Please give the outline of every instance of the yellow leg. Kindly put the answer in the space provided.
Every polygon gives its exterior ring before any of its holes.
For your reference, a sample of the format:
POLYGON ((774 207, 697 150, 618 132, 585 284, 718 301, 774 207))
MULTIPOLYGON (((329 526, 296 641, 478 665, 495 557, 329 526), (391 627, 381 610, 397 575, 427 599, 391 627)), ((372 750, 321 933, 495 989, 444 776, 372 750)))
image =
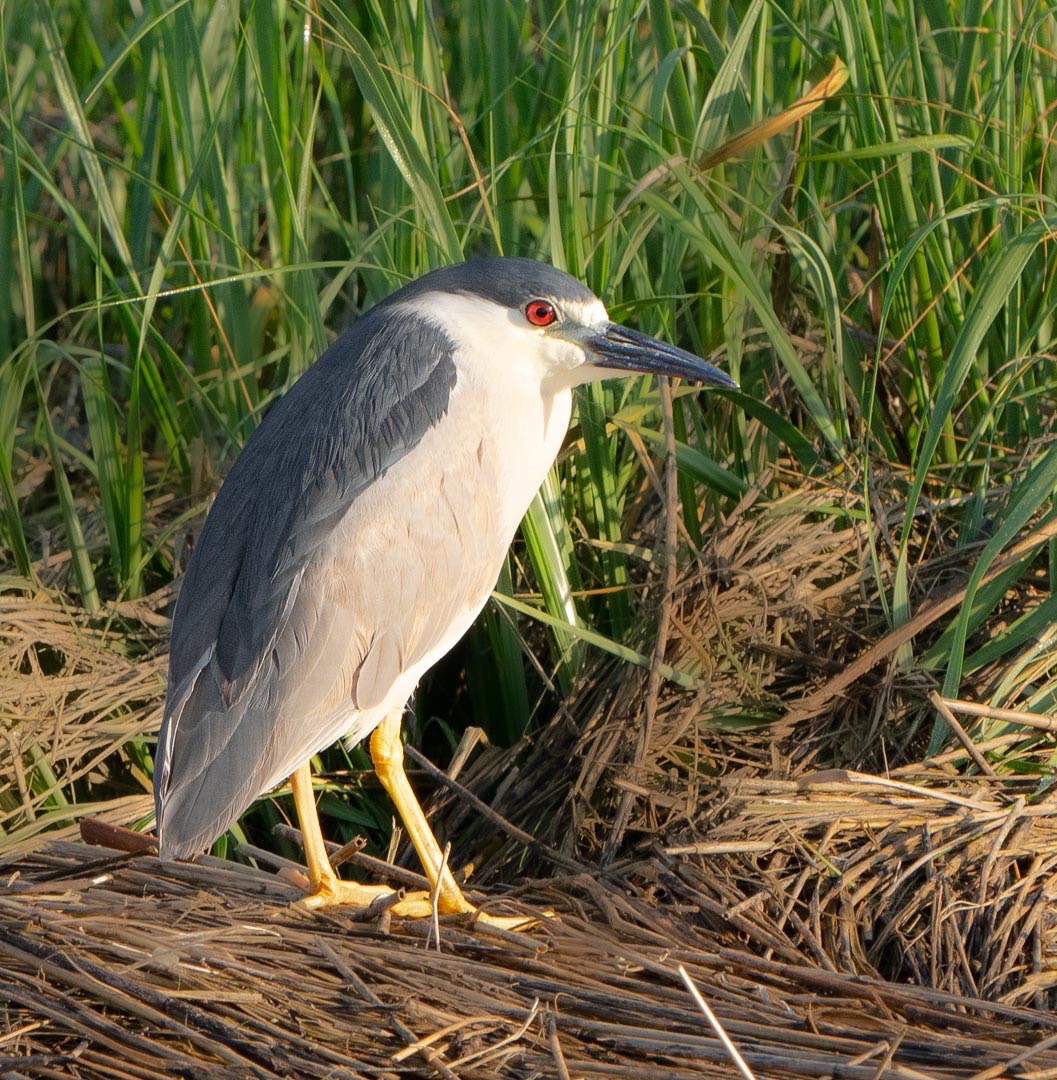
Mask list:
MULTIPOLYGON (((469 914, 477 910, 465 898, 444 862, 443 854, 431 830, 404 771, 400 728, 401 710, 388 715, 370 737, 370 750, 373 763, 380 780, 392 799, 423 865, 432 891, 414 891, 390 906, 391 912, 402 917, 427 918, 433 914, 433 894, 436 894, 438 912, 444 914, 469 914)), ((289 778, 301 829, 309 880, 309 890, 300 903, 312 909, 336 905, 346 905, 365 908, 381 898, 392 897, 394 890, 384 885, 367 885, 338 879, 327 854, 314 798, 310 763, 306 762, 289 778)), ((535 920, 524 917, 503 917, 480 912, 478 920, 507 929, 515 929, 532 924, 535 920)))
POLYGON ((403 765, 403 750, 400 734, 400 723, 402 714, 402 710, 389 713, 370 736, 370 753, 375 770, 383 786, 389 794, 406 829, 432 887, 438 894, 438 908, 441 913, 468 913, 476 910, 465 898, 444 861, 443 854, 408 780, 403 765))
MULTIPOLYGON (((290 778, 297 813, 300 825, 309 879, 309 892, 300 903, 310 908, 344 905, 366 908, 381 897, 392 896, 395 890, 383 885, 366 885, 339 879, 329 861, 317 812, 313 790, 310 763, 306 761, 290 778)), ((430 895, 422 891, 410 893, 391 907, 396 915, 428 918, 432 909, 430 895)))
MULTIPOLYGON (((443 854, 403 768, 403 750, 400 734, 401 709, 389 713, 372 733, 370 740, 370 753, 375 770, 383 786, 389 794, 416 850, 433 891, 437 894, 437 910, 443 914, 461 914, 475 912, 475 908, 464 896, 444 861, 443 854)), ((515 929, 532 924, 535 920, 524 917, 503 917, 481 912, 477 915, 481 921, 508 929, 515 929)))

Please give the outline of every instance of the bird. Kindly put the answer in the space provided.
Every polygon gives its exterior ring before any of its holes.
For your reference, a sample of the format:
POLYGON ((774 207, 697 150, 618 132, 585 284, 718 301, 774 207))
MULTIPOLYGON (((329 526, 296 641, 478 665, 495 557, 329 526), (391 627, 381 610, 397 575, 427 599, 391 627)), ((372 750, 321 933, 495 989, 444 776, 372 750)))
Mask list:
POLYGON ((732 377, 693 354, 610 320, 603 302, 579 279, 534 258, 494 256, 440 267, 400 287, 355 320, 272 406, 236 458, 214 500, 187 566, 173 613, 166 704, 157 742, 154 787, 159 856, 186 860, 204 851, 261 795, 289 779, 306 855, 306 907, 369 906, 394 890, 340 879, 329 862, 312 790, 311 757, 343 737, 350 746, 368 737, 373 767, 402 820, 431 885, 391 905, 396 915, 477 914, 449 870, 402 766, 401 719, 419 678, 457 643, 486 604, 522 517, 560 450, 570 422, 575 387, 586 382, 639 373, 683 377, 711 387, 736 387, 732 377))

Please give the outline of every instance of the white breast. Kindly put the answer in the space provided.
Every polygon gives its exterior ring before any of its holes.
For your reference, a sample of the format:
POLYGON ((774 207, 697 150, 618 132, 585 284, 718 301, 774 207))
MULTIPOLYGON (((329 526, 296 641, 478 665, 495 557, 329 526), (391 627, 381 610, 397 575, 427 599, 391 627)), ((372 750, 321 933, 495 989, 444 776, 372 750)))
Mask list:
POLYGON ((513 325, 511 315, 502 307, 485 303, 476 297, 445 294, 441 299, 429 295, 409 303, 418 315, 434 322, 456 341, 466 343, 454 354, 458 375, 447 418, 437 427, 437 442, 442 445, 450 436, 450 425, 472 422, 482 436, 482 453, 489 456, 496 473, 491 495, 498 507, 505 551, 533 496, 537 493, 560 448, 568 428, 572 403, 571 389, 554 382, 538 347, 538 337, 513 325))
MULTIPOLYGON (((319 688, 318 705, 304 721, 318 735, 314 753, 343 735, 354 743, 370 732, 386 714, 405 705, 421 676, 459 641, 488 599, 518 525, 560 449, 571 415, 571 391, 566 387, 547 388, 531 338, 505 332, 502 308, 482 321, 480 304, 463 311, 469 300, 446 296, 441 307, 448 320, 475 319, 474 347, 457 349, 454 359, 457 375, 445 415, 418 444, 357 498, 336 530, 322 562, 306 571, 335 612, 347 660, 332 670, 333 683, 319 688)), ((280 782, 293 766, 284 759, 271 782, 280 782)), ((433 317, 439 305, 425 304, 416 313, 433 317)))

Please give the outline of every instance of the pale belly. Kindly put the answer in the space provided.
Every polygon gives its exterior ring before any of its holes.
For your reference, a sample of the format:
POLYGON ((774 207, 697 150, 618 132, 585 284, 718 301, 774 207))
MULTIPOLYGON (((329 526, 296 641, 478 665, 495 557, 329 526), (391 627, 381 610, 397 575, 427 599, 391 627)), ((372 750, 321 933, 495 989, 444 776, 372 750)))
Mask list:
MULTIPOLYGON (((516 411, 508 407, 506 387, 453 393, 447 417, 357 499, 335 531, 321 561, 307 568, 301 587, 317 590, 327 609, 327 638, 306 645, 321 661, 296 702, 297 724, 317 733, 313 754, 342 737, 354 743, 366 736, 386 714, 405 705, 422 675, 459 641, 488 600, 517 526, 555 457, 568 426, 572 398, 568 391, 534 402, 515 386, 516 411)), ((281 782, 300 762, 282 760, 268 786, 281 782)))

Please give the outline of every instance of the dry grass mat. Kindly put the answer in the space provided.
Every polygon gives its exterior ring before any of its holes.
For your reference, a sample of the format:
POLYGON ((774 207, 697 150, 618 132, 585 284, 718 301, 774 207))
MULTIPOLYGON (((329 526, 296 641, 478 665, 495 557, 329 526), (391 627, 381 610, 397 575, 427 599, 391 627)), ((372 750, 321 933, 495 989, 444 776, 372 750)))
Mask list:
POLYGON ((58 841, 40 852, 9 858, 0 868, 0 1068, 5 1076, 116 1078, 171 1076, 731 1077, 735 1066, 677 972, 682 965, 757 1079, 831 1076, 859 1080, 1057 1076, 1057 1014, 970 998, 947 991, 842 973, 829 964, 745 948, 732 920, 717 930, 693 903, 686 884, 679 902, 662 903, 618 876, 575 875, 536 884, 524 902, 531 911, 551 907, 557 916, 522 934, 442 925, 439 946, 426 925, 395 920, 358 921, 348 912, 307 913, 289 906, 297 891, 270 873, 205 857, 196 864, 164 863, 58 841))

